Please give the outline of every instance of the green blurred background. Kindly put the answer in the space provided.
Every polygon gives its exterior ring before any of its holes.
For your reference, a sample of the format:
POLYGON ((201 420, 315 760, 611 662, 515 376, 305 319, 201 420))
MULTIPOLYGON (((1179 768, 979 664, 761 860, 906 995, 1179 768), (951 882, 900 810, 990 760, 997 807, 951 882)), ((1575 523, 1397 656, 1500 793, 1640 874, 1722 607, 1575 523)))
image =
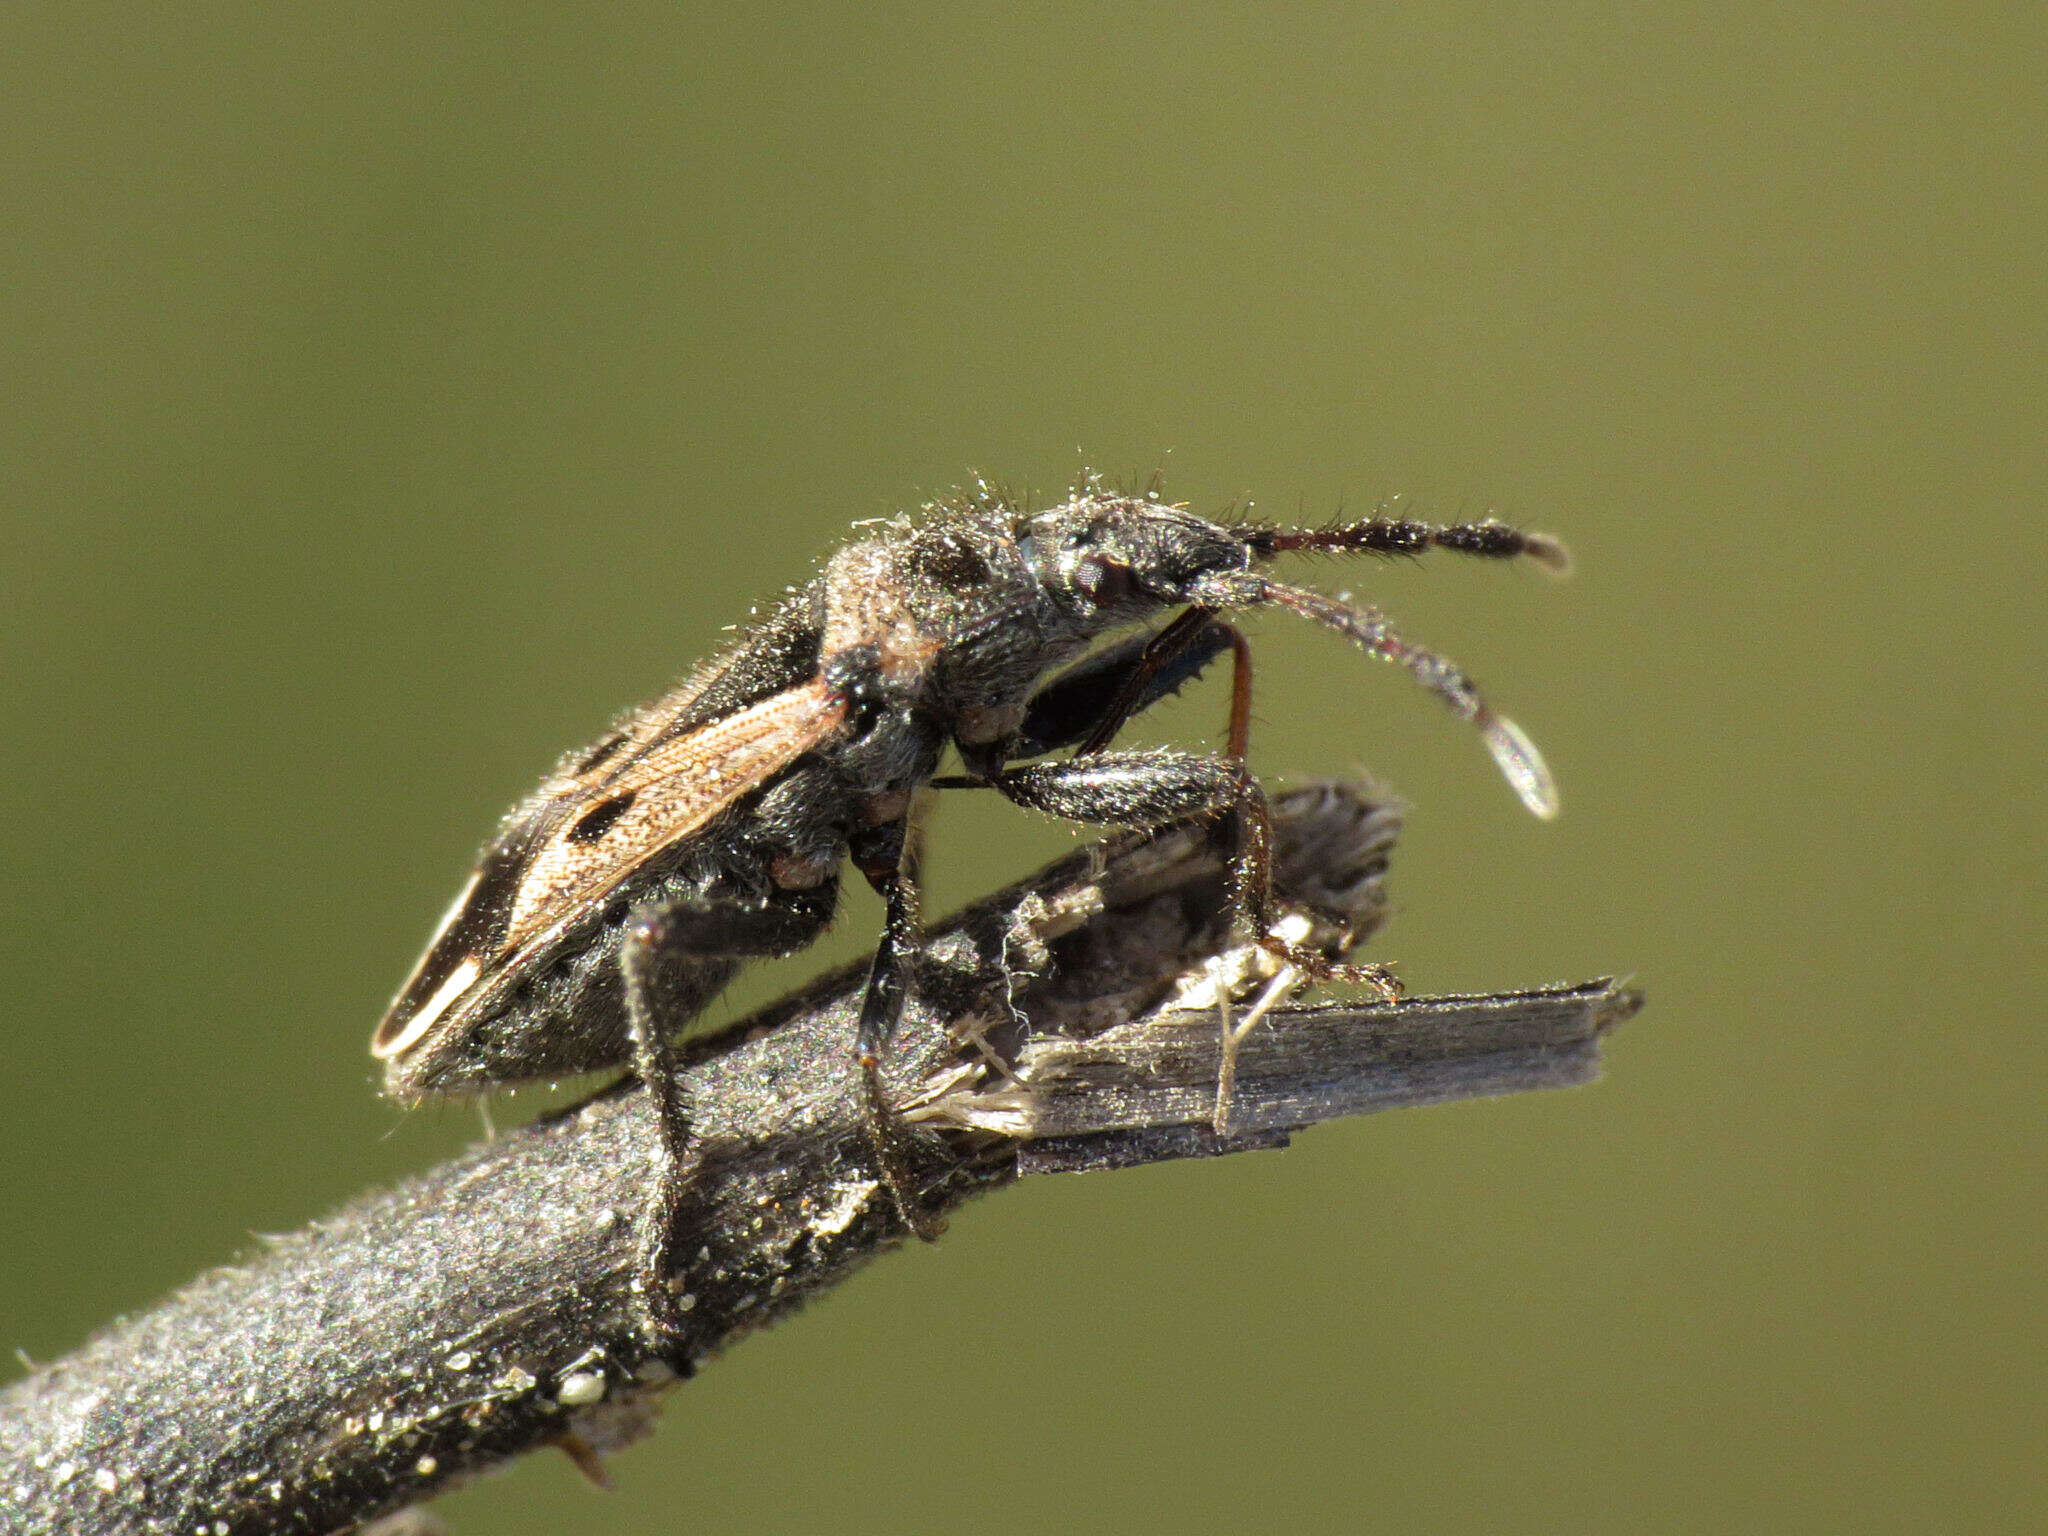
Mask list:
MULTIPOLYGON (((1184 500, 1315 519, 1401 491, 1441 515, 1497 511, 1572 542, 1576 580, 1456 563, 1325 571, 1465 662, 1551 753, 1567 806, 1554 827, 1523 816, 1479 747, 1402 680, 1294 621, 1262 620, 1259 766, 1271 777, 1369 764, 1415 803, 1381 955, 1423 992, 1635 972, 1652 997, 1594 1089, 1372 1119, 1310 1133, 1291 1153, 1031 1185, 969 1211, 942 1245, 893 1258, 680 1391, 607 1497, 544 1458, 443 1503, 457 1530, 1502 1531, 2007 1531, 2044 1519, 2041 790, 2048 203, 2038 8, 1463 6, 1244 9, 901 7, 733 15, 672 5, 105 6, 70 0, 2 16, 1 809, 7 1064, 0 1088, 3 1343, 47 1359, 198 1271, 475 1136, 467 1106, 399 1116, 376 1096, 365 1038, 501 808, 618 707, 656 691, 847 530, 978 472, 1051 496, 1083 465, 1166 478, 1184 500)), ((1067 845, 1070 832, 1001 808, 948 804, 931 838, 939 901, 959 900, 1067 845)), ((754 1000, 871 940, 876 906, 860 894, 825 952, 756 975, 754 1000)), ((1203 740, 1223 709, 1213 684, 1153 723, 1153 736, 1203 740)))

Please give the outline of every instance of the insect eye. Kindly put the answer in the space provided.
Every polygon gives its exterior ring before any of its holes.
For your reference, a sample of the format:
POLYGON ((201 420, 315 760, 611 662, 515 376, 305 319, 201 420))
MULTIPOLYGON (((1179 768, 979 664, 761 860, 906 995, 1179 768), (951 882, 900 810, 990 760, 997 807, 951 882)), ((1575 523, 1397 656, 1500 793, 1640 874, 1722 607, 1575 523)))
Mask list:
POLYGON ((1130 586, 1130 567, 1122 562, 1092 555, 1080 561, 1075 569, 1074 580, 1078 589, 1095 604, 1104 605, 1115 603, 1128 593, 1130 586))

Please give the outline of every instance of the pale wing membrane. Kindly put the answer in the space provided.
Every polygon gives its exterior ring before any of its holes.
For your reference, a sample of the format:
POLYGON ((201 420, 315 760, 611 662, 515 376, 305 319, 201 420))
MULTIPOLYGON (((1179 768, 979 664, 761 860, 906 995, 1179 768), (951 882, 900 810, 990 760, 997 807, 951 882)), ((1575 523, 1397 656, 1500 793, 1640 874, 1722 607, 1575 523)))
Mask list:
POLYGON ((641 749, 636 758, 601 748, 606 761, 589 765, 580 776, 603 785, 595 794, 573 775, 552 795, 537 796, 519 822, 486 856, 372 1040, 373 1053, 384 1060, 401 1056, 522 946, 627 880, 654 855, 708 823, 725 806, 831 736, 845 719, 846 707, 815 682, 778 694, 694 731, 641 749))
POLYGON ((404 1056, 478 982, 486 962, 500 956, 508 912, 517 894, 526 857, 560 816, 562 802, 534 799, 486 851, 464 890, 447 912, 422 957, 373 1036, 372 1054, 385 1061, 404 1056))
POLYGON ((605 894, 662 849, 699 828, 727 804, 833 734, 845 717, 845 704, 831 699, 820 681, 772 697, 689 734, 655 746, 611 775, 596 803, 555 827, 527 863, 502 944, 515 948, 568 912, 605 894))

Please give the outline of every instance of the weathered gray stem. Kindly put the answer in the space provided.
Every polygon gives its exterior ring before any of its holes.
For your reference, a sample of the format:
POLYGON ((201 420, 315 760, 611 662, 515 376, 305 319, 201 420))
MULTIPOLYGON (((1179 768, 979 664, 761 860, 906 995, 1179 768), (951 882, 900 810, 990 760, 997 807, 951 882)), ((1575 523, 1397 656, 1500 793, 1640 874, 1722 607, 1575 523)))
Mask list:
MULTIPOLYGON (((656 1133, 643 1096, 628 1083, 482 1146, 391 1191, 369 1195, 236 1267, 219 1270, 0 1393, 0 1529, 75 1533, 332 1532, 429 1496, 451 1481, 543 1444, 559 1444, 586 1464, 645 1430, 674 1373, 648 1356, 635 1325, 632 1227, 656 1133)), ((1221 1035, 1216 994, 1240 998, 1264 984, 1263 952, 1228 944, 1217 855, 1199 830, 1150 838, 1128 837, 1064 860, 936 930, 892 1062, 903 1105, 929 1132, 921 1172, 937 1209, 1029 1173, 1109 1167, 1278 1144, 1309 1123, 1385 1108, 1584 1082, 1596 1073, 1598 1036, 1636 1007, 1635 995, 1606 982, 1549 991, 1345 1007, 1275 1008, 1244 1040, 1224 1138, 1213 1132, 1221 1035)), ((862 1139, 849 1039, 864 967, 847 967, 692 1051, 683 1073, 708 1150, 688 1211, 690 1259, 675 1280, 700 1360, 829 1286, 903 1237, 862 1139)), ((1316 940, 1335 954, 1378 923, 1381 874, 1398 819, 1355 786, 1324 783, 1278 797, 1278 886, 1316 940)))

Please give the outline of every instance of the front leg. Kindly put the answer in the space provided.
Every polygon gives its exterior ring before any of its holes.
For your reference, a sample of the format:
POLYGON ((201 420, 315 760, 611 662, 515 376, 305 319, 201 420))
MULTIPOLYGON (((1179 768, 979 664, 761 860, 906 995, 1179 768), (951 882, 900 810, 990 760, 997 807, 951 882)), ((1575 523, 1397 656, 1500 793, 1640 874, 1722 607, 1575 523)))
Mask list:
POLYGON ((1257 945, 1316 978, 1352 981, 1375 987, 1391 1000, 1398 992, 1386 967, 1346 965, 1283 938, 1273 931, 1280 915, 1274 905, 1271 886, 1272 838, 1269 808, 1263 791, 1241 760, 1162 750, 1097 754, 1059 762, 1031 764, 1004 771, 989 782, 1014 802, 1077 822, 1151 829, 1184 821, 1224 818, 1229 874, 1227 902, 1231 919, 1244 918, 1257 945))
POLYGON ((619 961, 634 1073, 645 1087, 656 1116, 658 1166, 636 1224, 635 1287, 641 1299, 642 1330, 650 1347, 686 1375, 689 1367, 684 1329, 672 1286, 678 1218, 701 1152, 691 1145, 690 1105, 677 1073, 674 1034, 724 984, 742 957, 783 955, 812 941, 830 919, 836 887, 829 885, 764 906, 743 908, 691 902, 649 903, 632 913, 619 961))
POLYGON ((1234 755, 1243 755, 1236 745, 1237 694, 1244 691, 1246 711, 1249 706, 1248 648, 1235 628, 1204 610, 1190 610, 1156 631, 1134 634, 1088 656, 1042 685, 1029 701, 1021 727, 1005 753, 1006 760, 1035 758, 1071 745, 1088 755, 1101 750, 1129 719, 1174 694, 1197 677, 1227 648, 1235 653, 1232 726, 1234 755))
POLYGON ((1119 690, 1076 752, 1081 756, 1100 754, 1131 717, 1177 686, 1170 681, 1176 672, 1186 670, 1189 659, 1198 657, 1196 669, 1225 644, 1232 650, 1232 693, 1227 738, 1227 754, 1242 760, 1248 753, 1252 678, 1250 648, 1240 630, 1215 616, 1213 609, 1197 606, 1186 609, 1151 638, 1119 690))

